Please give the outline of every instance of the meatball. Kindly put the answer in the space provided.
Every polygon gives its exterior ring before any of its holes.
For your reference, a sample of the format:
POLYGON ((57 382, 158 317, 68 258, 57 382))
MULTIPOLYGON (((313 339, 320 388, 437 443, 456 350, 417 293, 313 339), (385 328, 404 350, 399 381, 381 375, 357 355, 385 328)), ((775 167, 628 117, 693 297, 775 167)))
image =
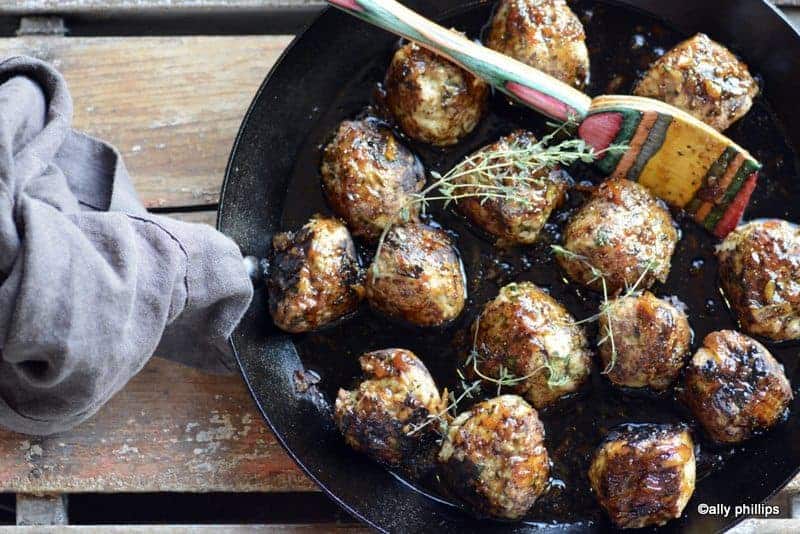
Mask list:
POLYGON ((793 397, 790 384, 784 373, 782 365, 775 360, 765 347, 753 339, 734 331, 724 330, 709 334, 686 368, 683 398, 695 417, 711 437, 717 442, 734 443, 740 442, 760 431, 768 429, 784 418, 793 397))
POLYGON ((447 146, 455 144, 475 128, 485 110, 489 89, 485 82, 445 59, 414 43, 409 43, 397 50, 388 69, 385 85, 387 106, 403 131, 411 138, 437 146, 447 146))
POLYGON ((614 524, 621 528, 641 528, 647 526, 660 526, 675 518, 679 517, 694 491, 696 470, 693 440, 686 428, 681 426, 646 424, 628 424, 611 431, 595 452, 589 471, 589 480, 599 502, 614 524))
POLYGON ((579 19, 570 9, 564 0, 501 0, 491 21, 486 45, 491 48, 538 69, 578 89, 582 89, 586 86, 589 76, 589 59, 584 29, 579 19))
POLYGON ((751 334, 764 336, 776 341, 800 339, 800 228, 794 224, 780 220, 760 220, 743 225, 730 233, 718 248, 719 271, 723 289, 742 326, 743 330, 751 334))
POLYGON ((504 369, 516 377, 513 390, 527 399, 538 409, 553 403, 562 396, 578 389, 589 376, 591 359, 585 334, 565 308, 549 295, 531 282, 509 284, 501 289, 497 297, 486 305, 473 326, 475 366, 484 375, 500 378, 504 369))
POLYGON ((423 189, 425 182, 424 170, 414 154, 396 139, 390 128, 375 119, 369 118, 364 120, 342 122, 334 138, 325 148, 321 168, 323 186, 329 205, 347 224, 354 236, 361 237, 371 241, 377 240, 384 228, 396 220, 404 209, 409 219, 417 219, 420 205, 411 202, 412 196, 423 189))
POLYGON ((599 317, 599 354, 607 376, 614 384, 635 388, 648 387, 657 391, 667 389, 682 369, 691 344, 692 333, 686 314, 665 300, 657 298, 650 291, 637 295, 632 294, 610 301, 599 317))
MULTIPOLYGON (((468 197, 458 200, 458 209, 475 224, 490 234, 509 244, 532 244, 552 212, 562 202, 568 185, 560 171, 552 171, 546 168, 519 167, 501 154, 510 150, 531 148, 537 142, 533 134, 523 131, 517 131, 475 152, 466 162, 461 175, 452 182, 457 185, 471 184, 510 187, 521 200, 498 198, 468 197), (495 172, 496 177, 489 177, 475 168, 500 165, 508 166, 495 172)), ((477 188, 459 187, 459 194, 477 193, 477 188)))
POLYGON ((523 516, 545 490, 549 479, 549 459, 544 443, 544 429, 536 411, 521 398, 514 395, 503 395, 480 403, 458 416, 450 425, 438 457, 442 479, 453 493, 470 505, 477 514, 513 519, 523 516))
POLYGON ((281 233, 274 236, 268 287, 270 313, 276 326, 288 332, 295 333, 312 331, 343 317, 355 311, 364 294, 363 277, 353 241, 346 227, 337 220, 316 215, 298 231, 281 233))
POLYGON ((392 227, 388 232, 367 273, 366 297, 372 307, 388 316, 419 326, 440 326, 456 318, 462 311, 466 298, 466 280, 459 254, 448 235, 443 230, 420 223, 414 222, 392 227))
POLYGON ((558 261, 572 280, 596 290, 603 290, 603 279, 608 293, 615 294, 623 289, 635 286, 640 289, 650 288, 655 281, 666 282, 670 269, 670 264, 679 236, 668 210, 652 196, 646 188, 637 183, 624 179, 610 179, 596 189, 591 198, 570 220, 564 231, 564 250, 557 254, 558 261))
POLYGON ((752 101, 759 91, 758 85, 749 72, 747 66, 727 49, 704 34, 700 33, 676 46, 654 63, 635 87, 634 94, 661 100, 685 111, 719 131, 723 131, 746 114, 752 106, 752 101))
POLYGON ((406 472, 415 476, 423 474, 433 467, 438 449, 440 426, 437 418, 430 419, 429 415, 438 416, 444 412, 445 405, 429 372, 421 360, 412 352, 402 349, 386 349, 367 353, 360 357, 360 364, 367 377, 354 391, 340 389, 335 404, 334 418, 347 443, 356 450, 389 467, 402 469, 406 472))

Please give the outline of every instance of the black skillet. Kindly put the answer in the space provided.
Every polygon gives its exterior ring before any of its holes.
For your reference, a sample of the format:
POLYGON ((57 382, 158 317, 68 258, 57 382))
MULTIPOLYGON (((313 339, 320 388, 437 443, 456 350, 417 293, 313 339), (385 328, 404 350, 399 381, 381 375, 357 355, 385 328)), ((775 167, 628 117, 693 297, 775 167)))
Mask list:
MULTIPOLYGON (((358 377, 357 356, 367 350, 396 346, 412 349, 424 359, 440 386, 454 386, 455 367, 463 357, 463 333, 481 305, 495 295, 498 288, 513 280, 532 280, 547 288, 579 318, 595 313, 598 299, 564 283, 547 250, 569 213, 582 202, 581 194, 573 194, 566 207, 554 216, 539 245, 523 250, 497 252, 481 234, 453 213, 434 209, 433 218, 456 236, 469 278, 470 300, 463 317, 444 330, 423 331, 393 324, 363 309, 354 317, 320 333, 297 336, 282 335, 269 320, 264 291, 259 291, 232 340, 242 371, 262 414, 294 459, 338 504, 366 523, 383 531, 488 531, 521 532, 529 529, 595 531, 610 527, 589 492, 586 471, 592 449, 610 427, 625 421, 691 421, 670 394, 654 397, 613 390, 595 369, 592 382, 582 393, 542 413, 553 463, 554 484, 521 524, 474 519, 437 488, 435 481, 408 482, 347 449, 331 421, 331 403, 337 388, 352 386, 358 377)), ((261 86, 243 123, 226 171, 218 227, 237 241, 246 255, 266 256, 274 232, 298 227, 314 213, 327 211, 318 182, 319 150, 342 119, 354 117, 375 100, 376 87, 397 43, 396 38, 340 12, 328 8, 292 44, 261 86)), ((758 0, 647 0, 610 3, 584 0, 570 3, 586 25, 592 63, 592 94, 629 92, 635 78, 659 53, 699 30, 738 52, 761 79, 763 93, 749 115, 726 133, 766 164, 746 219, 772 216, 800 222, 800 191, 794 147, 800 146, 798 91, 800 87, 800 37, 773 6, 758 0)), ((661 529, 700 532, 722 530, 737 519, 698 514, 697 504, 758 504, 777 492, 800 469, 800 397, 796 391, 791 417, 778 428, 739 447, 714 448, 695 427, 698 444, 698 485, 683 517, 661 529)), ((736 326, 717 288, 714 240, 679 218, 683 233, 668 282, 654 289, 658 295, 677 295, 688 307, 697 342, 709 331, 736 326)), ((443 151, 408 142, 429 169, 445 171, 468 152, 519 126, 543 133, 543 119, 494 96, 489 114, 473 135, 453 149, 443 151)), ((491 13, 492 3, 427 0, 407 3, 425 15, 477 37, 491 13)), ((799 344, 769 344, 795 386, 800 385, 799 344)), ((575 180, 599 180, 590 168, 569 169, 575 180)), ((360 253, 367 263, 373 251, 362 245, 360 253)))

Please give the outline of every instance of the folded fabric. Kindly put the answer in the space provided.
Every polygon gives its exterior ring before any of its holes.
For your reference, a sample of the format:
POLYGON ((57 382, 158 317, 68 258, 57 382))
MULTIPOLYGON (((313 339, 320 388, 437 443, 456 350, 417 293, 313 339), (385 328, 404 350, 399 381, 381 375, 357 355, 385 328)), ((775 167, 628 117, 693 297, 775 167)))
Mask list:
POLYGON ((236 244, 208 226, 190 224, 149 214, 138 200, 119 153, 109 145, 71 129, 72 102, 64 80, 51 66, 32 58, 16 57, 0 62, 0 425, 18 432, 46 434, 68 429, 92 415, 139 371, 153 353, 217 372, 232 365, 226 341, 252 298, 252 287, 236 244))

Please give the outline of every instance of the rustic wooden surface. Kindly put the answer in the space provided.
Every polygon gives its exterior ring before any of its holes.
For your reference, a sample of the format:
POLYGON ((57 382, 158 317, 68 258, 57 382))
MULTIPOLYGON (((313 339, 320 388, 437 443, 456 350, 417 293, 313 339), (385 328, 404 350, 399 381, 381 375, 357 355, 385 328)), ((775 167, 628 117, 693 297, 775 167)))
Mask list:
POLYGON ((148 207, 216 205, 228 156, 243 115, 263 78, 290 40, 289 36, 107 38, 72 38, 32 36, 0 40, 0 56, 27 54, 53 63, 65 75, 75 102, 74 126, 113 143, 122 153, 139 192, 148 207))
MULTIPOLYGON (((134 12, 171 10, 182 11, 194 11, 227 9, 267 9, 277 7, 294 7, 322 6, 326 3, 322 0, 0 0, 0 13, 17 14, 52 13, 70 14, 75 13, 95 13, 100 10, 136 11, 134 12)), ((769 0, 780 6, 793 6, 800 5, 800 0, 769 0)))
POLYGON ((239 375, 221 376, 205 374, 180 365, 156 358, 95 416, 72 431, 44 438, 25 436, 0 430, 0 491, 32 493, 203 491, 247 492, 252 491, 305 491, 316 489, 288 457, 264 423, 239 375))
MULTIPOLYGON (((119 146, 147 206, 160 209, 189 208, 201 210, 171 214, 185 221, 213 224, 224 167, 239 123, 260 82, 291 38, 287 36, 84 38, 49 36, 30 36, 0 40, 0 55, 27 53, 55 63, 65 75, 75 98, 75 125, 119 146)), ((0 431, 0 491, 28 493, 195 491, 307 491, 315 489, 280 447, 262 421, 239 376, 209 376, 156 358, 94 418, 72 431, 48 438, 33 438, 0 431)), ((243 11, 301 7, 307 9, 321 6, 324 2, 313 0, 0 0, 0 15, 60 14, 72 15, 172 13, 211 14, 238 8, 243 11)), ((247 532, 360 532, 364 530, 334 525, 255 525, 246 527, 197 526, 175 527, 94 527, 90 532, 162 532, 166 533, 247 532)), ((797 523, 787 520, 749 520, 735 532, 797 532, 797 523)), ((791 495, 800 492, 800 477, 774 500, 788 515, 791 495)), ((42 499, 23 496, 23 506, 38 507, 42 499)), ((800 9, 788 9, 789 17, 800 21, 800 9)), ((22 532, 56 532, 28 526, 22 532)), ((777 4, 798 5, 800 0, 781 0, 777 4)))
POLYGON ((55 13, 68 14, 76 13, 93 14, 100 10, 136 12, 170 10, 188 12, 241 9, 294 8, 312 6, 321 6, 325 5, 325 0, 0 0, 0 13, 19 14, 55 13))

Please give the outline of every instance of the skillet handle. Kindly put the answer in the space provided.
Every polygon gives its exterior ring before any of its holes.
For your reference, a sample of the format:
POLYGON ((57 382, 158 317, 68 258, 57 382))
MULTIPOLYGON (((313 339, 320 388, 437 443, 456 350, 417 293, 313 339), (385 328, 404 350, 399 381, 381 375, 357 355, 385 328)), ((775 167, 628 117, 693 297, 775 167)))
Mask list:
POLYGON ((541 71, 481 45, 430 21, 394 0, 328 0, 330 4, 373 25, 416 42, 434 52, 443 56, 488 82, 503 93, 553 119, 561 121, 573 120, 579 122, 587 115, 591 102, 590 97, 541 71))

